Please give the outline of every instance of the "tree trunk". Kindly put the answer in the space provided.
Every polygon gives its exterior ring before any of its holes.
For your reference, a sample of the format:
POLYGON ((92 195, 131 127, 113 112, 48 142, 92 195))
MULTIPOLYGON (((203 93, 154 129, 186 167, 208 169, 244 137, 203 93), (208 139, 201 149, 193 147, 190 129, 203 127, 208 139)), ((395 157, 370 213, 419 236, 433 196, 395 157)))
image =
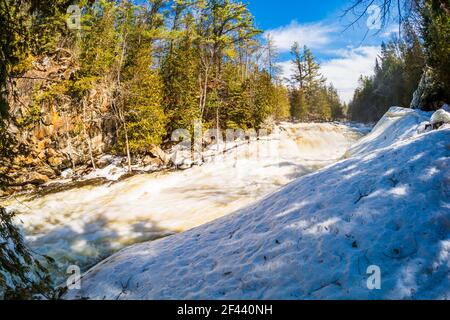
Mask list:
POLYGON ((89 152, 91 162, 94 170, 96 169, 96 167, 93 155, 91 139, 90 134, 87 132, 85 123, 86 121, 86 103, 83 99, 83 104, 82 102, 83 108, 83 122, 82 120, 83 126, 83 130, 85 138, 87 139, 89 152))
POLYGON ((123 124, 125 137, 126 149, 127 157, 128 171, 130 172, 132 171, 131 164, 131 157, 129 145, 129 142, 127 128, 125 119, 123 117, 123 124))
POLYGON ((221 135, 219 119, 219 106, 217 106, 216 111, 216 135, 217 147, 219 151, 219 142, 223 139, 219 139, 220 135, 221 135))
POLYGON ((205 110, 206 106, 207 96, 207 91, 209 79, 209 66, 205 67, 205 76, 203 86, 201 92, 200 102, 201 118, 203 120, 205 110))
MULTIPOLYGON (((123 108, 123 104, 121 104, 118 108, 117 113, 118 111, 120 121, 121 121, 123 126, 124 132, 126 149, 127 159, 128 171, 130 172, 132 171, 131 164, 131 155, 130 151, 128 134, 127 129, 126 121, 123 108)), ((125 56, 126 47, 126 43, 127 33, 123 34, 122 50, 119 65, 117 75, 117 86, 120 92, 121 84, 121 71, 125 56)))

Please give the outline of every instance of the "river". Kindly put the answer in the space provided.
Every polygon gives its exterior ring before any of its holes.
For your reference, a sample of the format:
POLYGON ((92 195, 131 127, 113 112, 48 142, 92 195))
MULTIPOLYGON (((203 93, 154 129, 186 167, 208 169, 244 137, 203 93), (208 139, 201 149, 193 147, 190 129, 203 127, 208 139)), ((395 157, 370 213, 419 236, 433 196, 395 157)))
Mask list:
POLYGON ((35 252, 47 255, 56 260, 57 266, 52 272, 55 281, 60 282, 66 277, 66 270, 69 265, 78 265, 83 271, 120 249, 140 242, 153 240, 190 229, 231 213, 255 202, 301 176, 308 174, 333 163, 342 158, 350 145, 362 137, 363 133, 355 127, 342 124, 297 124, 283 123, 268 137, 249 143, 244 143, 232 150, 218 155, 205 164, 183 171, 137 175, 122 181, 100 185, 90 185, 38 197, 22 196, 7 201, 6 208, 19 212, 17 219, 26 237, 27 242, 35 252))

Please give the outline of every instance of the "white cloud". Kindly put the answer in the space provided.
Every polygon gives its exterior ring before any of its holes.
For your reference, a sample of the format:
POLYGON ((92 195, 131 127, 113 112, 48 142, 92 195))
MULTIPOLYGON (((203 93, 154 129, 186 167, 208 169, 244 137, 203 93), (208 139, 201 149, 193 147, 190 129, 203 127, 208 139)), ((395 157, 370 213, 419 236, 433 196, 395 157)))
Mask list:
POLYGON ((287 60, 289 61, 285 61, 277 63, 277 65, 280 71, 280 75, 279 75, 283 80, 286 79, 290 79, 293 74, 294 70, 293 71, 294 66, 291 60, 287 60))
POLYGON ((389 38, 393 35, 398 35, 399 31, 399 26, 394 24, 392 24, 387 27, 381 35, 382 38, 389 38))
MULTIPOLYGON (((336 50, 337 58, 331 59, 326 61, 321 64, 321 73, 327 78, 328 82, 332 83, 337 89, 342 101, 348 102, 352 99, 354 91, 357 88, 360 75, 367 76, 372 75, 376 58, 380 53, 380 48, 377 46, 366 46, 353 49, 344 49, 336 50)), ((290 61, 279 62, 279 66, 281 70, 281 75, 286 78, 291 78, 293 65, 290 61)))
POLYGON ((372 75, 374 71, 375 60, 380 53, 380 47, 376 46, 367 46, 348 50, 341 52, 340 57, 326 61, 321 66, 321 70, 323 74, 337 89, 342 100, 348 102, 352 99, 354 91, 358 85, 358 81, 361 75, 366 76, 372 75))
POLYGON ((300 24, 296 21, 292 21, 289 25, 270 30, 265 33, 265 37, 271 36, 275 45, 282 53, 290 50, 294 42, 298 42, 301 46, 305 45, 313 49, 323 48, 332 41, 331 33, 334 31, 332 26, 321 23, 305 24, 300 24))

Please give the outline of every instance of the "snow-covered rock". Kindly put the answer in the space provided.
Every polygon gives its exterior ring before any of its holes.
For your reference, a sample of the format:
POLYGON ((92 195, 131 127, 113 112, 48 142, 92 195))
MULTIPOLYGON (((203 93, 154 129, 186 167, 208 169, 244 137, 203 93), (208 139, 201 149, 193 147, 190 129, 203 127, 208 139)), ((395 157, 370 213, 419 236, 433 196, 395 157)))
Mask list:
POLYGON ((123 250, 94 267, 83 276, 81 290, 68 291, 63 298, 118 299, 413 299, 449 299, 450 293, 450 128, 418 134, 416 130, 426 115, 422 112, 396 108, 390 110, 368 137, 354 147, 349 158, 317 172, 303 177, 257 203, 233 214, 187 232, 156 241, 137 245, 123 250), (370 266, 380 267, 381 290, 369 290, 367 284, 370 266))
POLYGON ((64 170, 61 174, 61 176, 63 179, 67 179, 71 178, 74 174, 73 170, 69 168, 69 169, 64 170))
POLYGON ((440 124, 449 124, 450 122, 450 112, 448 112, 443 109, 439 109, 432 115, 430 123, 433 125, 440 124))

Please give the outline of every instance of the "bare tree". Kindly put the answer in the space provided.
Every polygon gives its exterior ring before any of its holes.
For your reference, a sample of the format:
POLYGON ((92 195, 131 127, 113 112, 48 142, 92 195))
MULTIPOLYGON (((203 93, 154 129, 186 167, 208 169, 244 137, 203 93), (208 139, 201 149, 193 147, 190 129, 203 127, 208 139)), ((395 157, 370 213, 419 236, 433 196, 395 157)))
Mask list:
POLYGON ((380 14, 379 18, 381 23, 381 30, 388 26, 393 21, 397 21, 399 26, 399 32, 400 32, 402 23, 407 22, 413 22, 420 18, 416 15, 423 8, 425 4, 432 4, 439 8, 448 15, 450 15, 450 3, 446 0, 355 0, 353 4, 345 10, 343 16, 352 15, 356 17, 346 28, 346 30, 357 24, 368 12, 371 6, 377 6, 380 10, 380 14))
POLYGON ((355 26, 358 22, 368 14, 372 6, 376 6, 379 10, 379 16, 374 17, 380 21, 380 27, 378 31, 385 29, 392 21, 397 21, 399 26, 399 34, 400 32, 402 23, 410 19, 414 14, 416 8, 422 4, 423 0, 355 0, 353 4, 345 10, 343 16, 351 15, 357 17, 348 25, 347 25, 345 30, 355 26))

